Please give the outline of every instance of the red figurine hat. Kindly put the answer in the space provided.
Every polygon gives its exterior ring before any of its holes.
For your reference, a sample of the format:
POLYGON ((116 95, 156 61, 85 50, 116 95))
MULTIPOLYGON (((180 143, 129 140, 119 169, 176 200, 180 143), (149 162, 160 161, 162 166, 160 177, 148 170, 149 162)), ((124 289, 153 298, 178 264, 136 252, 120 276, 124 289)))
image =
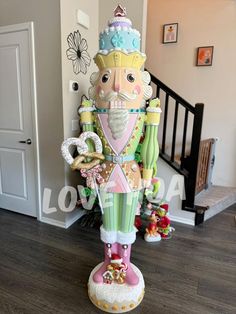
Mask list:
POLYGON ((162 205, 161 203, 160 208, 166 211, 167 213, 168 211, 169 205, 165 203, 163 204, 162 205))
POLYGON ((121 264, 123 260, 118 254, 113 253, 111 256, 111 263, 114 264, 121 264))

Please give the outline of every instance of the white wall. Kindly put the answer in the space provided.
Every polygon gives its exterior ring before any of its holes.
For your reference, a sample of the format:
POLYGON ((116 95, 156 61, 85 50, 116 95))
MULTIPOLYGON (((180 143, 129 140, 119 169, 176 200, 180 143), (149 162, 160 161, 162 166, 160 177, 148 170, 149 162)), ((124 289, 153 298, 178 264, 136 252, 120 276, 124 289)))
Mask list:
MULTIPOLYGON (((98 0, 89 1, 83 0, 79 1, 75 0, 60 0, 61 12, 61 46, 62 80, 63 102, 63 114, 64 134, 64 138, 73 137, 79 137, 79 131, 72 131, 72 119, 79 119, 77 113, 77 109, 81 102, 81 97, 84 93, 88 97, 88 89, 90 86, 90 76, 93 72, 98 70, 93 60, 94 57, 98 50, 98 42, 99 38, 98 29, 98 0), (72 62, 66 58, 66 51, 69 47, 67 41, 67 36, 77 30, 80 30, 81 36, 87 40, 88 48, 88 52, 91 58, 91 63, 86 74, 80 73, 76 75, 73 71, 72 62), (90 16, 90 28, 87 29, 78 24, 76 20, 76 12, 78 8, 90 16), (69 80, 76 80, 79 84, 79 94, 69 92, 69 80)), ((65 185, 76 186, 81 183, 79 173, 71 170, 69 166, 65 164, 65 185)), ((67 221, 75 218, 79 216, 79 212, 75 211, 65 217, 67 221)))
MULTIPOLYGON (((88 89, 90 86, 90 76, 93 72, 98 70, 93 60, 94 57, 98 50, 98 0, 92 1, 62 0, 60 1, 61 9, 61 44, 62 80, 63 102, 63 114, 64 134, 64 138, 72 137, 80 135, 78 131, 72 131, 72 119, 79 119, 77 112, 77 109, 81 102, 81 97, 84 93, 88 97, 88 89), (91 58, 91 63, 86 74, 81 73, 77 74, 74 74, 71 60, 67 60, 66 51, 69 47, 67 41, 67 36, 77 30, 80 30, 81 36, 87 40, 88 48, 88 52, 91 58), (78 8, 90 16, 90 28, 87 29, 78 24, 76 20, 76 12, 78 8), (69 92, 69 80, 76 80, 79 84, 79 93, 73 93, 69 92)), ((72 172, 70 168, 66 166, 66 184, 73 185, 78 184, 78 174, 72 172)))
POLYGON ((217 143, 216 156, 216 162, 213 175, 213 184, 229 186, 236 186, 236 146, 235 142, 236 132, 236 108, 235 104, 236 96, 236 60, 235 56, 236 50, 236 1, 232 0, 149 0, 146 47, 147 58, 146 67, 165 83, 191 103, 204 102, 205 108, 202 138, 219 137, 220 141, 217 143), (213 67, 195 67, 196 47, 214 45, 213 67), (178 44, 162 44, 162 28, 163 24, 179 22, 179 33, 178 44))
MULTIPOLYGON (((36 66, 38 118, 39 135, 40 168, 42 195, 45 187, 52 189, 51 206, 57 206, 57 198, 60 190, 64 183, 64 164, 59 152, 61 143, 63 139, 63 125, 61 75, 61 61, 60 38, 60 13, 59 0, 20 0, 1 0, 0 5, 0 26, 33 21, 35 30, 35 44, 36 66)), ((49 216, 59 221, 64 221, 65 218, 63 213, 59 211, 49 216)))
POLYGON ((64 137, 75 136, 79 132, 72 132, 71 127, 71 119, 78 118, 77 110, 82 94, 86 94, 88 97, 88 89, 90 85, 89 79, 92 72, 98 70, 93 60, 93 58, 98 50, 98 0, 89 1, 83 0, 79 1, 75 0, 60 0, 61 10, 61 33, 62 65, 63 101, 64 123, 64 137), (87 40, 88 48, 88 52, 91 58, 91 63, 86 74, 80 73, 76 75, 73 71, 71 60, 67 60, 66 51, 69 47, 67 43, 67 36, 77 30, 80 30, 81 36, 87 40), (90 28, 87 29, 78 24, 76 20, 76 12, 78 8, 90 16, 90 28), (69 80, 73 79, 79 82, 80 89, 78 94, 70 93, 68 89, 69 80))
MULTIPOLYGON (((171 197, 170 201, 168 201, 169 205, 169 213, 171 221, 174 221, 183 223, 191 225, 195 225, 195 213, 182 210, 182 200, 179 195, 174 195, 176 196, 171 197)), ((173 185, 173 176, 175 176, 179 174, 164 161, 163 161, 160 157, 157 163, 158 171, 158 172, 157 176, 164 181, 164 199, 166 198, 169 188, 170 190, 171 180, 173 185)), ((174 191, 179 190, 181 190, 181 186, 176 184, 175 188, 174 186, 174 191)), ((181 195, 184 197, 185 199, 185 195, 181 195)))

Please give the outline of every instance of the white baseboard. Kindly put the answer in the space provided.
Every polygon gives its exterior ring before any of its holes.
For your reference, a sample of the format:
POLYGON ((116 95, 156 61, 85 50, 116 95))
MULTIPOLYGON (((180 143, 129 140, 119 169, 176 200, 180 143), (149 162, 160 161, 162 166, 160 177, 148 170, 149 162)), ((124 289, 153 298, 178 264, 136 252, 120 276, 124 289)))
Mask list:
POLYGON ((42 217, 38 220, 41 222, 49 224, 55 226, 62 228, 66 228, 66 226, 65 222, 64 222, 50 218, 46 217, 42 217))
POLYGON ((41 217, 41 219, 39 219, 39 221, 55 226, 66 229, 68 228, 80 218, 85 212, 85 211, 80 210, 75 216, 65 222, 60 221, 52 218, 45 217, 41 217))
POLYGON ((70 219, 66 221, 65 226, 66 230, 68 228, 73 224, 81 217, 84 215, 86 211, 84 210, 79 210, 77 214, 73 217, 70 219))
POLYGON ((195 220, 194 216, 193 218, 186 218, 173 215, 170 214, 169 217, 171 221, 180 223, 189 225, 194 226, 195 226, 195 220))

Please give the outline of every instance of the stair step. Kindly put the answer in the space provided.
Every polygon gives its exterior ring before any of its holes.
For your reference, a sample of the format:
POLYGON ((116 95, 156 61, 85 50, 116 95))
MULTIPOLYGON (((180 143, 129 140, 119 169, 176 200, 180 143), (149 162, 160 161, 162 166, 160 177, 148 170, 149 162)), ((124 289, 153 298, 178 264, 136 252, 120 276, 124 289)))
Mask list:
POLYGON ((206 190, 202 191, 199 195, 196 196, 195 203, 198 206, 208 207, 207 211, 206 209, 204 220, 206 220, 214 216, 235 203, 236 203, 236 188, 232 187, 214 186, 213 186, 206 190))

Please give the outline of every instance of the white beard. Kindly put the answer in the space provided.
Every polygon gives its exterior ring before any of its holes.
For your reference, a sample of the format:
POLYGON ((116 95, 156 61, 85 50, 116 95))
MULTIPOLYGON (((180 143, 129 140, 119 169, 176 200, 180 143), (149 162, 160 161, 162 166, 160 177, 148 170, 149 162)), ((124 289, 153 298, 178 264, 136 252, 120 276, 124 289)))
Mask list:
POLYGON ((112 135, 114 139, 120 139, 123 135, 126 132, 129 119, 129 111, 126 109, 119 109, 115 108, 113 109, 109 109, 108 118, 108 123, 110 130, 111 128, 112 135))

